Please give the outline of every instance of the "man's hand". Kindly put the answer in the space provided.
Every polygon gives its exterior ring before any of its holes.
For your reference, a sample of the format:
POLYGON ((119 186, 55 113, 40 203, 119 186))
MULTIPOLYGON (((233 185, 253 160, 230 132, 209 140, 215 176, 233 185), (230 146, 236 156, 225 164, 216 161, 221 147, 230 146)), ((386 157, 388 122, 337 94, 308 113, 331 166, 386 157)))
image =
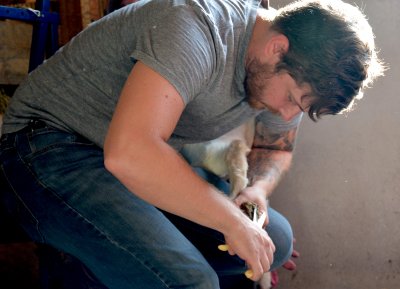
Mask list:
POLYGON ((275 251, 275 246, 265 230, 260 227, 257 223, 253 222, 243 213, 243 219, 241 218, 240 222, 233 226, 231 231, 224 233, 225 241, 227 245, 229 254, 233 255, 237 255, 246 262, 249 268, 252 272, 251 276, 247 274, 245 275, 250 279, 254 281, 259 280, 264 273, 269 271, 270 267, 273 262, 273 255, 275 251))
MULTIPOLYGON (((255 186, 251 186, 246 188, 236 197, 234 201, 237 206, 240 207, 243 203, 248 202, 254 203, 258 205, 258 209, 262 212, 268 213, 267 212, 268 202, 266 198, 264 197, 265 195, 262 188, 255 186)), ((268 215, 267 213, 267 216, 261 228, 265 228, 269 222, 268 215)))

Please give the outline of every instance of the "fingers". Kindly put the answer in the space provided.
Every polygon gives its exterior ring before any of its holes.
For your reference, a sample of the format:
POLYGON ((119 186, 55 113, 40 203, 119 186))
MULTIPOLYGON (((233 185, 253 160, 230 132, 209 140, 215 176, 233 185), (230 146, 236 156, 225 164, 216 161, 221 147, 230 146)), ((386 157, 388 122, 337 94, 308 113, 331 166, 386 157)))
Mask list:
POLYGON ((233 227, 233 230, 225 234, 225 238, 226 244, 222 244, 218 246, 219 250, 228 252, 231 256, 236 254, 245 261, 248 266, 248 270, 244 273, 246 277, 254 281, 259 280, 264 273, 268 272, 273 261, 273 255, 275 250, 275 246, 265 230, 261 228, 267 217, 267 213, 263 213, 259 214, 257 211, 257 206, 253 210, 251 219, 243 215, 242 222, 237 227, 233 227))
POLYGON ((256 262, 249 261, 248 263, 252 273, 250 278, 249 277, 250 275, 248 271, 245 272, 247 272, 246 276, 250 279, 254 281, 258 281, 262 276, 265 273, 269 271, 274 259, 273 255, 275 251, 275 246, 269 236, 267 235, 261 250, 258 255, 259 257, 254 261, 256 262))
POLYGON ((230 249, 232 248, 228 246, 228 253, 232 256, 234 256, 236 253, 235 254, 234 250, 230 249))
POLYGON ((252 219, 253 214, 252 210, 249 214, 246 203, 247 204, 253 204, 257 205, 255 206, 257 210, 257 223, 261 228, 265 228, 268 225, 269 221, 267 210, 268 205, 267 207, 268 202, 265 198, 257 199, 249 199, 247 196, 240 194, 234 199, 235 204, 240 208, 242 209, 242 211, 252 219), (263 216, 264 214, 265 212, 265 216, 263 216))
POLYGON ((257 281, 260 280, 263 274, 269 271, 273 260, 272 260, 265 256, 265 257, 260 259, 260 261, 253 265, 249 265, 249 269, 244 273, 247 278, 253 280, 253 281, 257 281))
POLYGON ((266 211, 268 206, 268 202, 264 195, 264 193, 258 189, 253 187, 247 187, 241 192, 236 197, 233 201, 239 207, 241 205, 246 202, 256 203, 262 211, 266 211))
MULTIPOLYGON (((271 255, 271 256, 267 254, 267 256, 266 256, 259 261, 256 265, 249 265, 249 269, 244 272, 244 275, 249 279, 254 280, 252 281, 257 281, 261 278, 263 274, 269 271, 273 261, 273 255, 271 255)), ((229 250, 229 246, 227 245, 219 245, 218 247, 221 251, 225 251, 229 252, 230 255, 235 255, 234 251, 229 250)))
MULTIPOLYGON (((258 253, 259 257, 256 257, 256 259, 250 259, 246 262, 248 265, 249 269, 244 272, 245 276, 251 280, 256 281, 260 279, 264 273, 269 271, 271 266, 273 262, 273 254, 276 248, 268 236, 268 241, 266 245, 262 247, 265 249, 258 253)), ((223 244, 218 246, 218 249, 222 251, 227 251, 231 255, 235 255, 235 253, 228 244, 223 244)))

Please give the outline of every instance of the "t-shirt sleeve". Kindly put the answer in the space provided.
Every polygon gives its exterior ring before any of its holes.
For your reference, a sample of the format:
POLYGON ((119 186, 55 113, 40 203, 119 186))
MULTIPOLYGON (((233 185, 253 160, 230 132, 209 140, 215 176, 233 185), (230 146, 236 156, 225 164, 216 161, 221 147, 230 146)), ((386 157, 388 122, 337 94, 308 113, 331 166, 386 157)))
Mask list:
POLYGON ((301 113, 294 117, 291 121, 287 122, 280 117, 279 115, 266 111, 265 111, 258 115, 256 119, 264 124, 271 132, 280 133, 288 131, 293 129, 299 126, 303 115, 303 113, 301 113))
POLYGON ((156 17, 146 21, 146 25, 141 25, 135 48, 131 55, 132 59, 141 61, 159 73, 171 83, 178 91, 186 104, 192 100, 200 91, 206 88, 212 78, 213 68, 215 61, 215 52, 213 36, 210 25, 212 25, 206 16, 200 12, 198 8, 189 6, 181 5, 183 6, 172 7, 161 13, 156 13, 156 17))

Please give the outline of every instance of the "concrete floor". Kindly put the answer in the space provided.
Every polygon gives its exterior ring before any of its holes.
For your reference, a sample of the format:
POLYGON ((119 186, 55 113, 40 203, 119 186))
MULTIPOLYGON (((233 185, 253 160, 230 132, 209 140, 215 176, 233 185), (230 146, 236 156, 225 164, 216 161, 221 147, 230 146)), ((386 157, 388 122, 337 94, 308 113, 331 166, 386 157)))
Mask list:
MULTIPOLYGON (((385 76, 377 81, 372 89, 367 90, 364 97, 355 110, 346 116, 327 117, 316 124, 306 119, 301 128, 292 169, 272 197, 272 206, 284 213, 292 224, 297 240, 296 247, 302 255, 297 261, 298 269, 293 273, 281 269, 279 289, 400 289, 400 116, 400 97, 398 93, 400 59, 399 55, 400 37, 400 0, 358 0, 352 1, 362 8, 368 17, 376 35, 376 42, 381 51, 381 56, 390 67, 385 76)), ((276 8, 292 1, 272 0, 271 5, 276 8)))

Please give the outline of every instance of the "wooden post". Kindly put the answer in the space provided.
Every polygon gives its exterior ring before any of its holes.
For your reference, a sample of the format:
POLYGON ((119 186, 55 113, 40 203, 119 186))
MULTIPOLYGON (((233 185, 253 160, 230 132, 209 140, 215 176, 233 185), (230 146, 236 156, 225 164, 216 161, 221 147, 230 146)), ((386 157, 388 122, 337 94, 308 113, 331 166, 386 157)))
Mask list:
POLYGON ((81 31, 83 27, 82 23, 81 6, 80 0, 59 0, 60 26, 60 36, 59 38, 60 42, 60 46, 66 44, 70 39, 81 31))

